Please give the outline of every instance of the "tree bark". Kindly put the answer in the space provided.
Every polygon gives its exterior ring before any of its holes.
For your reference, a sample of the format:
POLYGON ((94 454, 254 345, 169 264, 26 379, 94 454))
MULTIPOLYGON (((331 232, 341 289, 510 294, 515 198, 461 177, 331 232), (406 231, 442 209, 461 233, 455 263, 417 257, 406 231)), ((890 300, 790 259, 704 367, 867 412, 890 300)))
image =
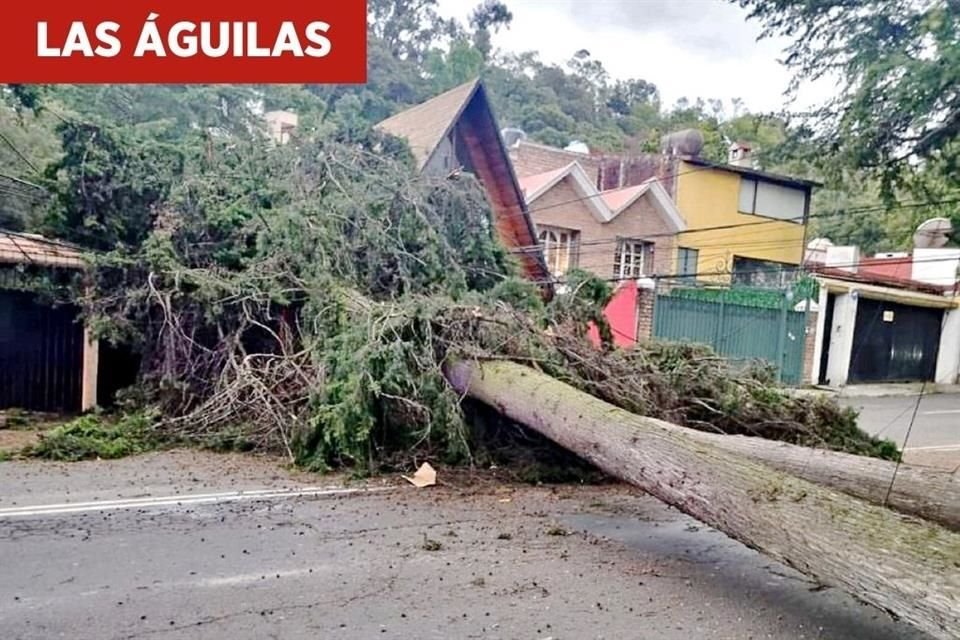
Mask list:
POLYGON ((690 436, 732 452, 752 458, 779 470, 809 481, 836 489, 869 502, 938 523, 955 531, 960 531, 960 475, 941 470, 900 464, 898 468, 895 462, 821 449, 815 449, 747 436, 713 434, 691 430, 690 436))
POLYGON ((611 474, 633 484, 695 518, 827 585, 838 586, 865 601, 900 617, 939 639, 960 639, 960 535, 941 526, 910 517, 784 473, 691 430, 627 412, 550 377, 514 363, 497 361, 480 363, 460 362, 447 367, 447 376, 455 388, 540 433, 611 474))

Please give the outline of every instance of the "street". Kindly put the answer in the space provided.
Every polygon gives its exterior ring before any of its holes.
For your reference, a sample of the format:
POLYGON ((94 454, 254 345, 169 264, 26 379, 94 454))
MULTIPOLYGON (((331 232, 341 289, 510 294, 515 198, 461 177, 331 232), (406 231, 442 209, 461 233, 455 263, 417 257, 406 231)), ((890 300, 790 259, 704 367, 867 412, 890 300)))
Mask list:
POLYGON ((472 476, 440 473, 445 485, 424 489, 393 481, 343 487, 341 479, 290 473, 269 459, 169 451, 112 462, 86 462, 69 465, 22 462, 0 462, 0 627, 10 639, 255 638, 490 638, 557 639, 821 638, 922 639, 927 637, 834 589, 820 589, 803 577, 648 497, 621 485, 548 488, 510 485, 483 473, 472 476))
POLYGON ((904 451, 904 460, 916 464, 925 464, 953 470, 960 466, 960 394, 934 394, 921 397, 918 404, 918 395, 907 395, 891 397, 861 397, 839 398, 840 402, 860 411, 859 426, 869 433, 894 440, 904 451), (916 415, 908 440, 906 435, 916 409, 916 415))

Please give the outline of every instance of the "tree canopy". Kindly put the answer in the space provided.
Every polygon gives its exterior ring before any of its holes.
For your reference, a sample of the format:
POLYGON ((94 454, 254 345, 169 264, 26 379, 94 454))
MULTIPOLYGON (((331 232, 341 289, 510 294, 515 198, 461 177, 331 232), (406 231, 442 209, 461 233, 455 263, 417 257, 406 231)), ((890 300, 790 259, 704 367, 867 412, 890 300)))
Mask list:
MULTIPOLYGON (((853 9, 840 0, 817 2, 736 0, 765 25, 765 35, 785 35, 793 40, 784 61, 796 70, 796 84, 831 73, 843 80, 845 90, 815 113, 806 115, 750 113, 739 100, 728 104, 695 95, 666 105, 656 85, 643 78, 614 78, 588 48, 572 47, 566 63, 544 62, 535 51, 508 53, 494 49, 491 36, 512 24, 509 1, 484 0, 462 22, 441 17, 436 0, 370 0, 369 10, 369 79, 366 85, 203 85, 7 86, 0 115, 0 161, 7 175, 33 182, 62 180, 61 155, 71 153, 71 141, 62 136, 82 124, 109 125, 114 134, 149 139, 172 158, 203 154, 214 136, 249 138, 264 110, 289 109, 299 114, 298 135, 335 134, 341 140, 364 137, 371 124, 478 76, 483 77, 501 125, 521 128, 535 141, 561 147, 580 140, 595 151, 632 153, 658 150, 662 134, 693 127, 703 132, 706 158, 723 162, 730 141, 750 142, 761 168, 824 181, 816 196, 814 213, 852 211, 817 218, 817 232, 841 243, 858 243, 868 250, 906 248, 916 222, 943 212, 960 223, 956 208, 932 206, 897 209, 895 201, 945 201, 958 185, 957 127, 960 122, 956 0, 895 4, 870 0, 853 9)), ((46 216, 48 197, 7 180, 0 188, 0 225, 32 230, 46 217, 49 230, 70 234, 93 221, 80 215, 76 196, 57 199, 52 216, 46 216), (71 215, 70 232, 62 224, 71 215)), ((168 166, 157 173, 157 181, 170 172, 168 166)))

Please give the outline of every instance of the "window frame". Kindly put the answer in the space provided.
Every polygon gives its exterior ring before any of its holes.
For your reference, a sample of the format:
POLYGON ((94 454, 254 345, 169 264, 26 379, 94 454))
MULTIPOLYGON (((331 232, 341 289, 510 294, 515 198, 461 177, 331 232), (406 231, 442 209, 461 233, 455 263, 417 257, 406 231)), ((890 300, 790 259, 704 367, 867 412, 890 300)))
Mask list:
POLYGON ((790 224, 805 225, 808 217, 811 198, 811 192, 807 189, 800 188, 769 180, 765 180, 754 177, 741 176, 737 198, 737 210, 740 214, 760 217, 771 220, 776 220, 790 224), (786 217, 757 212, 757 207, 761 189, 761 184, 768 185, 772 187, 788 190, 802 194, 803 202, 797 215, 786 217), (750 202, 749 208, 744 208, 745 195, 750 202), (745 189, 750 189, 750 194, 744 193, 745 189))
POLYGON ((649 276, 652 272, 654 249, 654 243, 640 238, 618 238, 613 261, 613 277, 621 280, 636 279, 649 276), (640 260, 639 273, 626 273, 626 264, 624 259, 626 255, 626 249, 629 245, 633 249, 630 253, 632 270, 636 272, 636 259, 638 255, 640 260), (640 250, 636 251, 639 246, 640 250))
POLYGON ((700 249, 693 247, 685 247, 677 246, 676 276, 682 280, 687 281, 696 281, 698 273, 699 257, 700 249), (689 257, 692 253, 693 261, 692 271, 688 271, 688 259, 682 259, 681 255, 689 257))
POLYGON ((556 277, 562 276, 578 265, 580 230, 548 225, 537 225, 537 238, 550 274, 556 277), (550 235, 554 235, 554 244, 550 240, 550 235), (564 257, 565 265, 559 264, 564 257), (551 251, 556 256, 556 260, 552 258, 551 251), (565 256, 562 248, 566 249, 565 256), (566 242, 562 239, 566 235, 566 242), (558 265, 552 264, 556 261, 558 265))

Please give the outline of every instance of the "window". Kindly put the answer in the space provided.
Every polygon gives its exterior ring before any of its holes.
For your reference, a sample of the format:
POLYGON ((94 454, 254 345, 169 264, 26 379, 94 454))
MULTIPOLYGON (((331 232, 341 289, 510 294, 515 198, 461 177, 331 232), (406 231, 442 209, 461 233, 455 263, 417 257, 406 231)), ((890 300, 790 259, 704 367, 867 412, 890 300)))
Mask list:
POLYGON ((798 266, 791 264, 746 258, 734 255, 732 279, 734 284, 767 288, 779 288, 786 287, 797 279, 798 266))
POLYGON ((557 276, 563 275, 571 268, 576 266, 579 232, 574 230, 541 226, 538 237, 543 249, 548 268, 552 275, 557 276))
POLYGON ((629 239, 619 240, 614 259, 614 277, 623 279, 638 278, 648 274, 652 271, 652 259, 653 247, 652 243, 629 239))
POLYGON ((738 210, 742 213, 763 216, 802 224, 806 209, 807 194, 805 190, 769 182, 746 178, 741 178, 738 210))
POLYGON ((695 281, 696 277, 698 265, 699 251, 695 249, 679 247, 677 254, 676 275, 688 281, 695 281))

